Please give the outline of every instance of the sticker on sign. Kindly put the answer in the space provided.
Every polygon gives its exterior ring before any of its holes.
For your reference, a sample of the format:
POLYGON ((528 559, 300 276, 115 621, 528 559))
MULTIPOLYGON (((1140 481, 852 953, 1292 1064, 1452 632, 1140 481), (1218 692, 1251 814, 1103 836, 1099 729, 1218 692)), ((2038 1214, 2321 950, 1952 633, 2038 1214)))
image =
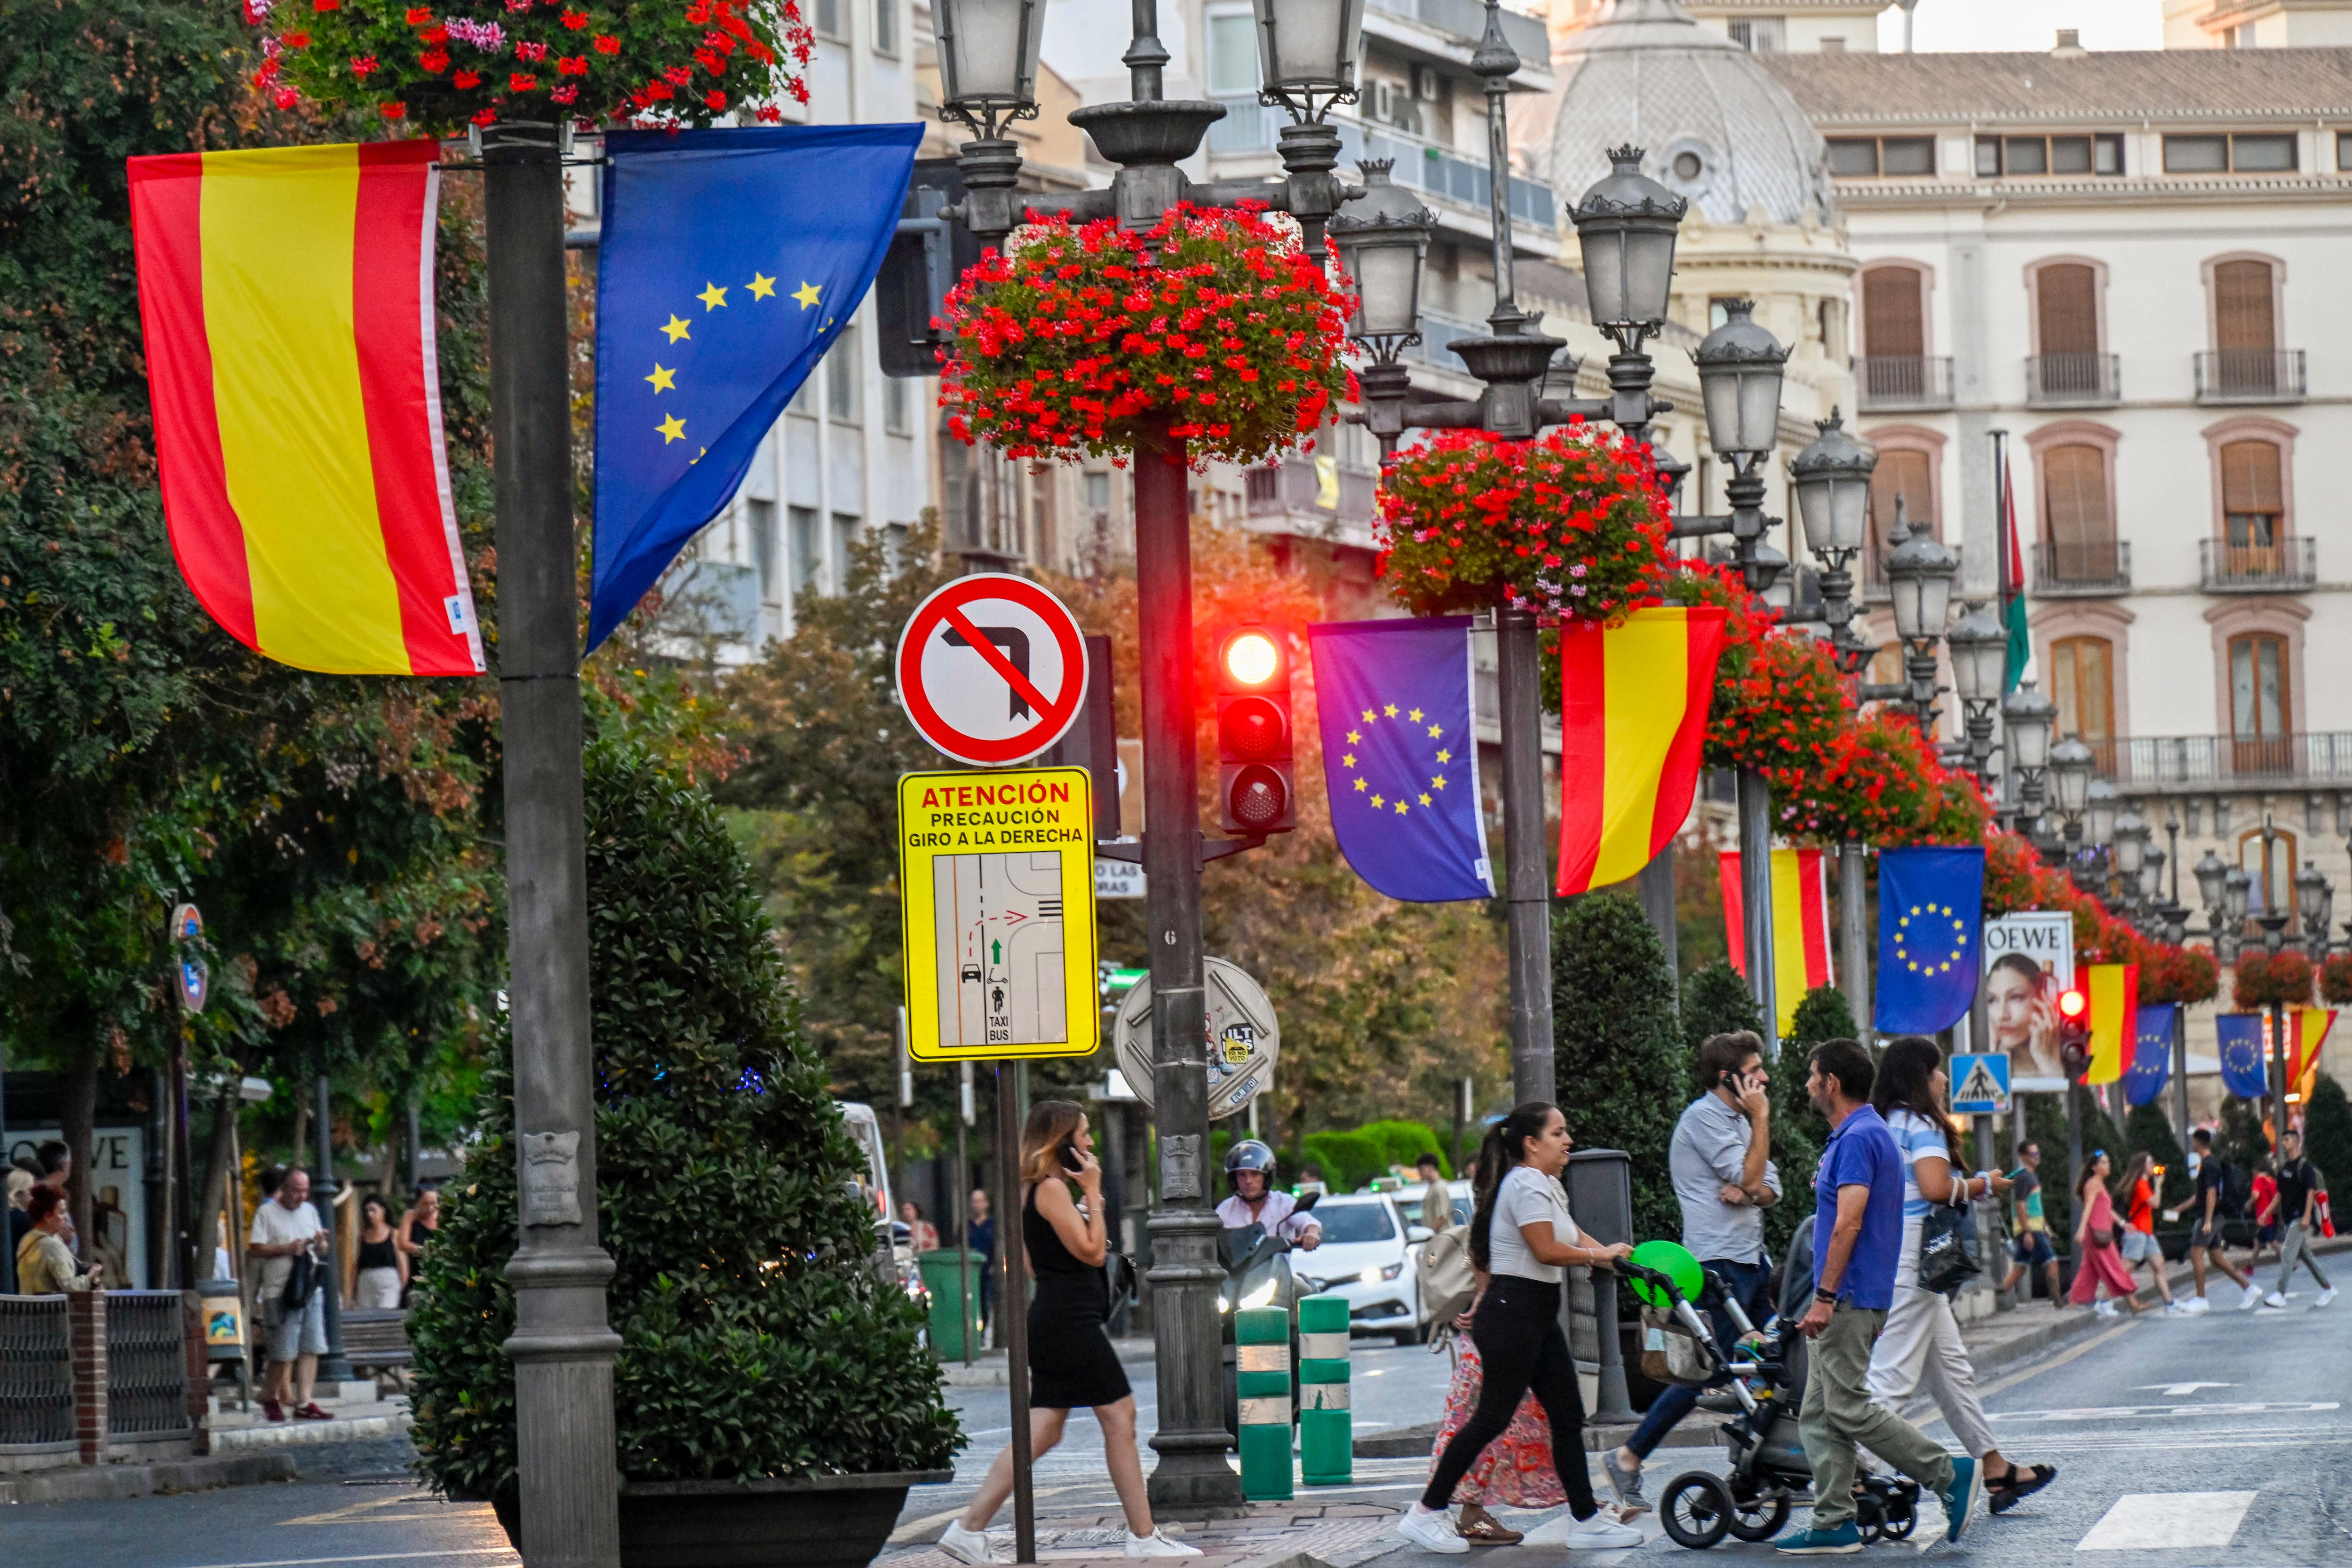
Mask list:
POLYGON ((1037 583, 1009 574, 982 573, 957 579, 938 589, 919 606, 902 632, 894 664, 898 698, 925 741, 953 759, 982 766, 1019 762, 1044 753, 1062 737, 1079 715, 1088 680, 1084 637, 1067 608, 1037 583))

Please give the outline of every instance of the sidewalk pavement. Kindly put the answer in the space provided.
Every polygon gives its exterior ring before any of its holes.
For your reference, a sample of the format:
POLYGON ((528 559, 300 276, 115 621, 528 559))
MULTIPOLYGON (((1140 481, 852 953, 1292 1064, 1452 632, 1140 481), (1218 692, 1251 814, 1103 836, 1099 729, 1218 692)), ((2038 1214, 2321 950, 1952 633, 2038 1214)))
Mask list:
MULTIPOLYGON (((1254 1504, 1244 1518, 1171 1524, 1168 1532, 1202 1550, 1203 1557, 1191 1562, 1201 1568, 1351 1568, 1402 1543, 1390 1532, 1397 1506, 1352 1500, 1320 1501, 1314 1489, 1301 1488, 1295 1500, 1254 1504)), ((1037 1534, 1038 1558, 1041 1563, 1075 1563, 1122 1560, 1127 1528, 1123 1515, 1114 1507, 1039 1520, 1037 1534)), ((887 1551, 877 1562, 885 1568, 961 1568, 961 1564, 932 1544, 913 1544, 887 1551)), ((1011 1531, 992 1530, 991 1542, 1010 1557, 1011 1531)))

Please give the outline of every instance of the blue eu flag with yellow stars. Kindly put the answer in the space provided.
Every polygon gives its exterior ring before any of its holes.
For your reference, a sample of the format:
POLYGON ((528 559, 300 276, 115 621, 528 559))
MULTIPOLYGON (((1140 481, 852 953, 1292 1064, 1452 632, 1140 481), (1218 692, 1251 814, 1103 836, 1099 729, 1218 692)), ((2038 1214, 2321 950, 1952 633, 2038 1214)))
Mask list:
POLYGON ((682 547, 733 497, 766 434, 824 352, 851 322, 893 238, 923 128, 914 123, 608 133, 605 140, 597 329, 595 521, 590 649, 605 639, 654 585, 682 547))
POLYGON ((2225 1091, 2231 1096, 2260 1100, 2269 1093, 2265 1016, 2256 1012, 2224 1012, 2215 1018, 2221 1078, 2225 1091))
POLYGON ((2180 1007, 2178 1003, 2158 1004, 2143 1002, 2137 1005, 2133 1060, 2123 1079, 2128 1104, 2135 1107, 2150 1103, 2160 1094, 2168 1078, 2173 1051, 2173 1038, 2180 1007))
POLYGON ((1313 624, 1308 631, 1324 768, 1335 836, 1350 866, 1373 889, 1401 901, 1433 902, 1486 898, 1494 893, 1481 810, 1474 726, 1468 616, 1313 624))
POLYGON ((1882 1033, 1933 1033, 1948 1028, 1968 1012, 1979 976, 1984 853, 1982 848, 1888 848, 1879 853, 1879 959, 1873 1027, 1882 1033))

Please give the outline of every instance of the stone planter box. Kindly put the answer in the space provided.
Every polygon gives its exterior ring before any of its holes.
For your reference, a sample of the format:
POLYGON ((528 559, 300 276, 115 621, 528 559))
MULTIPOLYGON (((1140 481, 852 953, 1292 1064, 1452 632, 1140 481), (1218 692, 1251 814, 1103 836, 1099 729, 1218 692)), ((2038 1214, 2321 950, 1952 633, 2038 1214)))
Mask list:
MULTIPOLYGON (((764 1568, 783 1563, 797 1568, 865 1568, 885 1546, 912 1486, 950 1481, 952 1469, 762 1479, 748 1482, 689 1481, 629 1483, 620 1496, 621 1568, 764 1568)), ((519 1504, 502 1498, 493 1503, 500 1524, 517 1551, 520 1549, 519 1504)))

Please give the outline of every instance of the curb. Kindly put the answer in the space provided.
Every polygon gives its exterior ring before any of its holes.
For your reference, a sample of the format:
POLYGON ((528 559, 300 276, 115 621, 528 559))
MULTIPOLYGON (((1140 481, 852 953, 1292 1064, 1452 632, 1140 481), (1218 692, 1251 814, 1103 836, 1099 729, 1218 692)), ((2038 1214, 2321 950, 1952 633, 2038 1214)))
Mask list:
POLYGON ((349 1441, 401 1435, 411 1429, 413 1418, 405 1412, 390 1415, 214 1430, 210 1438, 215 1452, 265 1451, 286 1447, 349 1441))
POLYGON ((72 1467, 0 1479, 0 1505, 128 1499, 299 1479, 293 1456, 279 1453, 256 1452, 150 1463, 72 1467))

